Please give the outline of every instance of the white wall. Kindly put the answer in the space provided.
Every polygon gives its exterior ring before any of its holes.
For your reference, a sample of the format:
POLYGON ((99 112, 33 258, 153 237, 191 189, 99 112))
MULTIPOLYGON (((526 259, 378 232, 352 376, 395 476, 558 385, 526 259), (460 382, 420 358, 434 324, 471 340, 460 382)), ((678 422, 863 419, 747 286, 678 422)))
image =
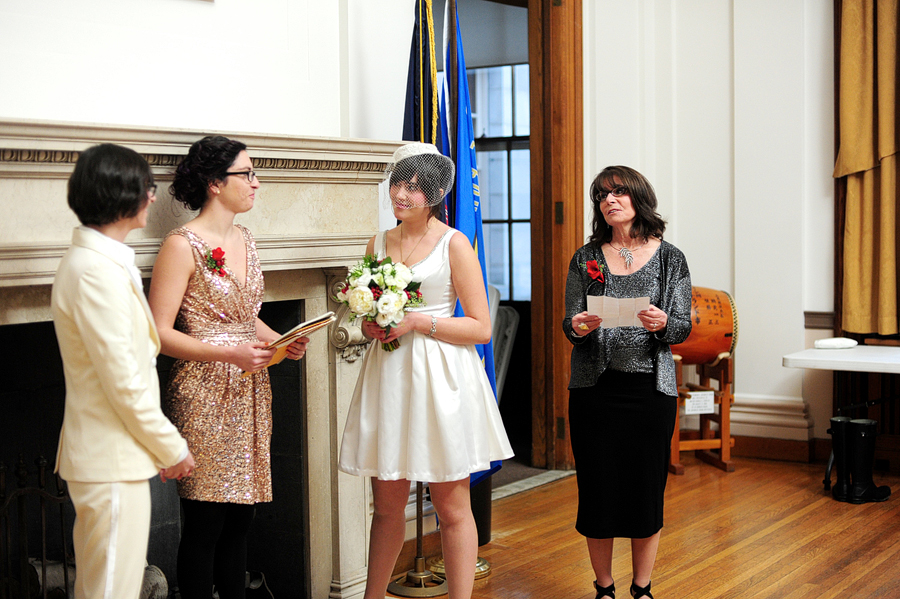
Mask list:
POLYGON ((812 435, 826 437, 827 422, 813 422, 808 404, 818 419, 830 412, 830 399, 808 386, 808 398, 802 389, 803 373, 782 368, 781 355, 805 348, 812 341, 803 326, 804 310, 833 310, 832 171, 833 165, 832 4, 823 0, 639 0, 585 0, 585 191, 595 173, 608 164, 627 164, 644 173, 656 187, 662 215, 670 221, 665 237, 683 250, 689 260, 694 285, 729 291, 737 304, 740 326, 736 357, 736 403, 732 421, 735 434, 803 440, 812 435))
POLYGON ((27 2, 0 0, 0 117, 294 135, 399 139, 402 128, 402 102, 397 107, 397 94, 404 91, 414 0, 331 0, 324 2, 305 0, 157 0, 148 3, 135 0, 31 0, 27 2))
POLYGON ((383 0, 376 2, 369 0, 349 0, 350 5, 349 24, 349 87, 352 99, 350 115, 349 136, 358 138, 399 140, 402 134, 405 97, 414 13, 414 0, 383 0))

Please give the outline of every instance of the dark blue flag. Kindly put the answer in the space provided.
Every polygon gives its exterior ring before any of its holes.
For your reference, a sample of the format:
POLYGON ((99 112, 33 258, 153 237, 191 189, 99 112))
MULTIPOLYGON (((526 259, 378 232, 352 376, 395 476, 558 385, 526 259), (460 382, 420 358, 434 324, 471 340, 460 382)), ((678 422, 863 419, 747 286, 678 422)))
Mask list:
POLYGON ((434 47, 434 26, 431 5, 424 0, 416 0, 414 25, 410 55, 402 139, 408 141, 415 141, 435 144, 439 149, 442 145, 438 120, 439 108, 436 68, 436 59, 434 47))

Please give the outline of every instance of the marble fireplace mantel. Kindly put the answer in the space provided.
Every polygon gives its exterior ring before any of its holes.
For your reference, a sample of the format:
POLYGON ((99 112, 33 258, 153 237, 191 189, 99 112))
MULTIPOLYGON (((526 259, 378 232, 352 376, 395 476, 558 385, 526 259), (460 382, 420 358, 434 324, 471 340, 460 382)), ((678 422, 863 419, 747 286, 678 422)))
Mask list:
MULTIPOLYGON (((330 298, 349 267, 363 255, 367 241, 378 228, 378 184, 398 142, 222 133, 245 142, 262 184, 254 209, 237 220, 251 229, 256 238, 266 282, 266 301, 302 300, 307 318, 332 309, 345 316, 330 298)), ((77 220, 66 204, 66 184, 79 152, 97 143, 113 142, 135 149, 149 161, 159 186, 158 201, 151 209, 148 226, 128 236, 146 283, 165 232, 189 220, 193 214, 174 204, 167 191, 173 169, 190 144, 206 134, 215 132, 0 119, 0 326, 50 320, 50 286, 59 261, 68 246, 77 220)), ((344 316, 327 333, 314 335, 303 363, 304 422, 300 422, 305 446, 310 592, 313 599, 361 597, 365 586, 367 525, 371 504, 365 479, 339 473, 336 467, 338 445, 358 370, 363 338, 344 316)))

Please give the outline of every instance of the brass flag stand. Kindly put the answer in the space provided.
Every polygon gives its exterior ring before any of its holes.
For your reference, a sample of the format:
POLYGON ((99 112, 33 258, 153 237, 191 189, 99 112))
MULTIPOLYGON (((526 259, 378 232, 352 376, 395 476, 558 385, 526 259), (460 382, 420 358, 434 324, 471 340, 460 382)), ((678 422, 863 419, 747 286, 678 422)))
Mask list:
POLYGON ((389 592, 402 597, 433 597, 448 594, 448 586, 446 580, 425 569, 425 562, 423 546, 423 482, 416 482, 416 501, 417 505, 416 522, 416 553, 414 569, 401 576, 387 586, 389 592))

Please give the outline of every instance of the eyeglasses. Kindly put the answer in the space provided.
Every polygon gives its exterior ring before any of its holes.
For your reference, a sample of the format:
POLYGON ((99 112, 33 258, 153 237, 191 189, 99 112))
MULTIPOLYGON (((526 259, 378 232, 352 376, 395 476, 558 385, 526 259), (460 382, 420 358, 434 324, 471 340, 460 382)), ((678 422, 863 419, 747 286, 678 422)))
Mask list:
POLYGON ((155 196, 157 191, 158 187, 156 184, 152 184, 147 187, 148 195, 155 196))
POLYGON ((617 198, 628 194, 628 188, 624 186, 620 185, 615 187, 611 190, 606 190, 600 189, 598 194, 598 198, 601 202, 605 200, 609 194, 610 194, 617 198))
POLYGON ((253 182, 258 179, 257 178, 255 171, 251 170, 250 171, 228 172, 225 173, 226 176, 234 175, 237 176, 245 176, 249 184, 253 182))

